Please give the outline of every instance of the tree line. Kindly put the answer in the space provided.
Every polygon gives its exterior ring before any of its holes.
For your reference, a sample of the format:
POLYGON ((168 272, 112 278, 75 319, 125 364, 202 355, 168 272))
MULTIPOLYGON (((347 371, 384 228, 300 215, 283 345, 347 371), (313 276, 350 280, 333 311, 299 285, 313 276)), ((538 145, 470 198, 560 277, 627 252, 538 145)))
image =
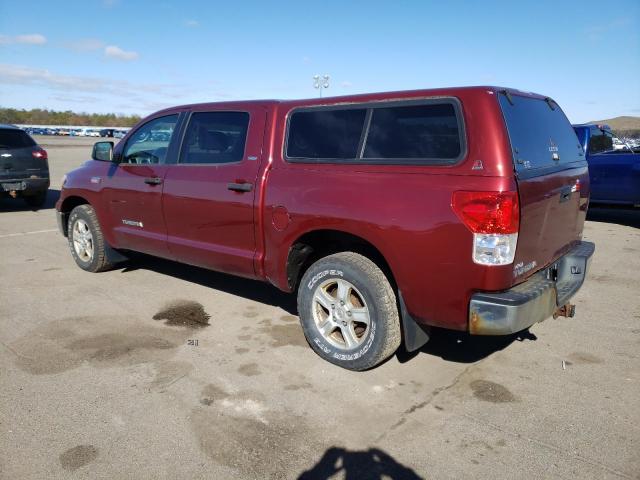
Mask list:
POLYGON ((44 125, 69 126, 73 125, 80 126, 84 125, 89 126, 120 127, 130 127, 139 121, 141 117, 137 115, 123 115, 119 114, 79 113, 68 110, 66 111, 59 111, 43 109, 35 109, 27 110, 23 109, 3 108, 0 107, 0 123, 11 124, 21 124, 44 125))

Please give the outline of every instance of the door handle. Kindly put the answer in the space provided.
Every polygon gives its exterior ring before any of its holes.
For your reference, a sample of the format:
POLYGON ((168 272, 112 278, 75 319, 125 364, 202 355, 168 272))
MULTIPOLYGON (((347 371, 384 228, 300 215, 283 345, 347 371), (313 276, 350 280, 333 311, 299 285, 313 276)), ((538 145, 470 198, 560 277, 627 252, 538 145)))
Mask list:
POLYGON ((228 190, 230 190, 238 192, 250 192, 252 189, 253 185, 250 183, 228 183, 227 186, 228 190))
POLYGON ((144 183, 146 184, 153 185, 158 185, 162 183, 162 178, 158 177, 148 177, 144 179, 144 183))

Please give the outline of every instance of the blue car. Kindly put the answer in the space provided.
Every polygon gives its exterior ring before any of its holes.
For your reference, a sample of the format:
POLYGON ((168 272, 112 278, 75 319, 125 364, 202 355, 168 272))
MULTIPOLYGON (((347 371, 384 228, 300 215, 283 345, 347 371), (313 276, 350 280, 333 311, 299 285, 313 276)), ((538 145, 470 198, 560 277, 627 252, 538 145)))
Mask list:
POLYGON ((581 145, 586 153, 586 158, 588 163, 591 187, 590 202, 595 203, 615 204, 640 207, 640 153, 620 141, 611 131, 607 125, 582 124, 573 126, 581 145))

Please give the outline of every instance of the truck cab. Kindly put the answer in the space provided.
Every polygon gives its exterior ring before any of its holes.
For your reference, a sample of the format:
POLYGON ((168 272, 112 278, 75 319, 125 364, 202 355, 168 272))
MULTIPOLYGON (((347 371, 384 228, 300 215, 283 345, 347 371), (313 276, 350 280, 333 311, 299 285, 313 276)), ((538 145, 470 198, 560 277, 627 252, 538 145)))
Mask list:
POLYGON ((581 147, 585 150, 591 178, 591 202, 598 203, 623 205, 633 207, 640 207, 640 153, 616 137, 608 125, 583 124, 574 126, 581 147))

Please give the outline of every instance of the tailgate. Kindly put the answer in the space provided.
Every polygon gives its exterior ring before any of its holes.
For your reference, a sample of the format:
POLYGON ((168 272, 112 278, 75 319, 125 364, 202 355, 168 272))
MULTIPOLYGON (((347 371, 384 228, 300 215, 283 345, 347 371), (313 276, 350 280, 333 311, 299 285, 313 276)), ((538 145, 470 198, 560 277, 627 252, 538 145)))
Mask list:
POLYGON ((6 179, 23 178, 29 175, 31 171, 38 171, 44 167, 43 162, 38 158, 34 158, 33 151, 36 146, 35 142, 24 132, 15 128, 2 128, 0 131, 0 178, 6 179))
POLYGON ((520 227, 514 263, 514 283, 518 283, 557 260, 581 239, 588 204, 589 184, 588 168, 583 150, 570 123, 560 108, 554 101, 536 96, 500 93, 499 100, 510 139, 520 203, 520 227))
POLYGON ((0 147, 0 179, 15 179, 26 178, 35 173, 40 173, 43 168, 43 161, 37 158, 34 158, 32 154, 34 148, 30 147, 24 148, 4 149, 0 147))

